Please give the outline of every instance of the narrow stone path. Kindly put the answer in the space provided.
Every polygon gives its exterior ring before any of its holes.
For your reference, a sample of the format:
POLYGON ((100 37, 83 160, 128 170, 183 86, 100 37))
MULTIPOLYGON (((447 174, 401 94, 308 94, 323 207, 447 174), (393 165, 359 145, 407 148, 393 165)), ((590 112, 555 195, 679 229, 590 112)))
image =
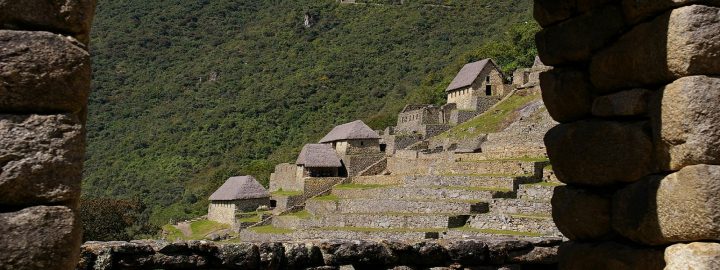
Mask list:
POLYGON ((182 222, 174 226, 182 232, 184 236, 188 237, 192 235, 192 231, 190 225, 190 223, 186 222, 182 222))

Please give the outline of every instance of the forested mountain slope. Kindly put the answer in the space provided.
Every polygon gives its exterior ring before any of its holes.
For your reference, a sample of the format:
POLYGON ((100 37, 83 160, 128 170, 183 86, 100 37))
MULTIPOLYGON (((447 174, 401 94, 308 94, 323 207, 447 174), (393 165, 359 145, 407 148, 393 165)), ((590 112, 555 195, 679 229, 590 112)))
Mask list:
POLYGON ((508 71, 519 65, 529 65, 534 55, 532 39, 537 26, 531 21, 531 0, 429 1, 440 2, 446 6, 431 6, 415 1, 404 1, 405 5, 342 5, 333 0, 256 1, 224 0, 100 0, 92 37, 94 79, 89 111, 88 146, 83 192, 86 197, 134 198, 145 202, 154 224, 162 224, 171 219, 200 215, 207 207, 206 197, 230 175, 253 174, 265 182, 275 163, 292 161, 302 144, 315 141, 337 124, 361 118, 377 129, 394 122, 396 113, 408 102, 443 102, 443 89, 464 63, 483 57, 495 57, 508 71), (312 26, 304 27, 305 14, 311 18, 312 26))

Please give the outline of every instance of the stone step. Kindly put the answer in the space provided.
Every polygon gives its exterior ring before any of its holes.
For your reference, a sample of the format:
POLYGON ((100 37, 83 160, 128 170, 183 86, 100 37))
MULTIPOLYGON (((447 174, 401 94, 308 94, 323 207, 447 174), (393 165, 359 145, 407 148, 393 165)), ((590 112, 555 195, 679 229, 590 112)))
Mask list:
POLYGON ((500 214, 490 213, 473 216, 469 221, 468 226, 474 229, 483 229, 496 230, 513 231, 538 233, 543 235, 562 236, 554 223, 551 216, 539 215, 511 214, 500 214))
POLYGON ((470 216, 466 215, 457 216, 453 215, 413 214, 330 214, 326 215, 313 217, 299 217, 290 215, 273 217, 272 223, 274 227, 293 229, 303 229, 327 227, 352 227, 367 228, 390 229, 408 228, 413 229, 427 228, 438 229, 444 229, 464 226, 470 216))
POLYGON ((508 191, 494 190, 478 190, 466 187, 404 187, 390 186, 388 187, 333 189, 332 194, 336 195, 341 198, 372 198, 383 199, 387 198, 404 199, 412 200, 417 199, 421 200, 426 199, 432 199, 479 200, 486 201, 495 198, 501 198, 514 197, 514 193, 508 191))
POLYGON ((472 160, 468 161, 461 158, 413 159, 393 157, 388 159, 388 170, 394 175, 465 175, 482 174, 505 175, 542 175, 542 169, 545 163, 536 161, 516 160, 488 160, 476 161, 472 160))
POLYGON ((459 215, 466 214, 476 214, 488 212, 488 206, 487 202, 439 200, 431 200, 427 201, 413 200, 387 199, 335 199, 331 200, 323 199, 313 199, 307 201, 305 208, 310 213, 317 216, 335 213, 409 213, 432 214, 455 214, 459 215))
POLYGON ((539 182, 541 183, 519 185, 517 192, 518 198, 523 200, 530 201, 550 201, 552 197, 554 188, 557 186, 562 185, 560 184, 544 182, 539 182))
POLYGON ((495 213, 525 213, 531 215, 552 215, 552 207, 550 201, 532 201, 517 199, 494 199, 488 202, 490 207, 490 212, 495 213))
POLYGON ((539 241, 546 238, 549 241, 554 241, 561 238, 557 236, 549 235, 545 235, 533 232, 513 231, 507 231, 497 230, 464 228, 466 229, 452 229, 445 232, 441 235, 440 239, 504 239, 502 238, 529 241, 539 241))
POLYGON ((516 177, 508 176, 494 176, 490 175, 486 176, 480 175, 449 175, 445 176, 433 175, 419 175, 415 176, 405 176, 404 180, 405 186, 414 186, 418 187, 427 186, 465 187, 479 189, 513 191, 516 185, 521 183, 536 182, 535 178, 520 176, 516 177))
POLYGON ((273 242, 290 241, 313 240, 398 240, 403 241, 412 240, 437 239, 443 230, 424 229, 388 229, 388 230, 369 228, 329 228, 324 228, 297 230, 284 233, 264 233, 256 231, 252 229, 241 231, 238 238, 245 242, 273 242))

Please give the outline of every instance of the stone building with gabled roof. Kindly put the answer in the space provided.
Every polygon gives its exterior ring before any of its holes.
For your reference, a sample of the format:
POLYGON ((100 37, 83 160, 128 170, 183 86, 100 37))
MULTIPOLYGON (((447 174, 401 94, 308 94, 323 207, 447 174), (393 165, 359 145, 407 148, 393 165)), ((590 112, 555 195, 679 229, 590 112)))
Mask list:
POLYGON ((336 126, 325 136, 320 141, 321 144, 327 144, 332 146, 340 156, 373 153, 380 153, 381 151, 379 143, 380 138, 379 134, 368 126, 361 120, 357 120, 352 122, 336 126))
POLYGON ((298 177, 336 177, 340 176, 343 165, 340 158, 331 145, 325 144, 306 144, 302 149, 295 163, 298 167, 298 177))
POLYGON ((234 225, 236 222, 236 213, 256 211, 261 206, 270 206, 270 194, 253 176, 235 176, 227 179, 225 183, 218 188, 209 198, 210 202, 208 213, 208 219, 216 222, 234 225))
POLYGON ((484 59, 479 61, 466 64, 458 73, 446 89, 447 97, 447 104, 455 103, 458 110, 475 111, 484 109, 477 104, 487 103, 482 99, 488 97, 501 97, 505 95, 509 87, 506 83, 505 76, 499 68, 497 64, 491 59, 484 59))

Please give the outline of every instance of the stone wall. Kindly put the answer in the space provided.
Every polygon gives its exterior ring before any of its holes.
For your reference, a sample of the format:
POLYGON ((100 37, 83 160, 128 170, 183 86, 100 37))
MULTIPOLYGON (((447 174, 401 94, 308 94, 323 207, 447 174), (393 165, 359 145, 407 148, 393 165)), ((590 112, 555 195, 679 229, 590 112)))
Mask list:
POLYGON ((236 221, 236 213, 251 212, 257 210, 261 206, 270 206, 270 198, 266 197, 267 198, 259 198, 230 201, 214 201, 209 204, 208 215, 208 220, 234 225, 236 221))
POLYGON ((94 14, 95 0, 55 1, 28 0, 24 1, 0 1, 0 269, 71 269, 76 263, 81 239, 80 224, 77 211, 85 146, 85 127, 91 71, 88 47, 90 27, 94 14))
POLYGON ((349 177, 356 176, 370 166, 383 159, 387 157, 382 153, 378 153, 374 154, 354 155, 348 155, 343 157, 343 161, 347 171, 349 177))
POLYGON ((556 68, 541 75, 543 98, 551 116, 561 124, 548 132, 544 140, 557 178, 568 185, 556 188, 552 199, 554 220, 564 235, 573 240, 560 249, 560 269, 577 269, 589 264, 598 269, 663 269, 663 253, 669 269, 717 269, 717 263, 707 259, 720 257, 720 250, 711 248, 720 240, 720 127, 720 77, 720 42, 720 3, 716 1, 633 1, 595 1, 535 0, 535 17, 544 29, 537 35, 537 46, 542 62, 556 68))
POLYGON ((315 196, 320 195, 325 192, 333 186, 342 182, 346 179, 345 178, 335 177, 324 177, 320 178, 304 178, 305 185, 304 183, 304 193, 305 199, 307 199, 315 196))
POLYGON ((471 119, 482 113, 482 111, 467 111, 455 110, 451 112, 450 117, 450 124, 455 125, 460 124, 466 122, 471 119))
POLYGON ((475 240, 429 241, 407 243, 388 241, 330 241, 217 244, 212 242, 196 241, 171 243, 150 240, 127 242, 89 242, 82 246, 82 258, 76 269, 82 270, 101 269, 302 269, 317 269, 336 270, 351 264, 356 269, 428 269, 434 267, 452 267, 456 269, 470 268, 475 269, 554 269, 557 265, 557 252, 560 242, 556 240, 527 240, 499 239, 485 241, 475 240))
POLYGON ((303 190, 303 183, 297 178, 297 174, 298 166, 294 164, 285 163, 276 165, 274 173, 271 174, 270 179, 270 187, 269 191, 273 192, 277 191, 281 189, 285 191, 294 190, 298 191, 303 190))

